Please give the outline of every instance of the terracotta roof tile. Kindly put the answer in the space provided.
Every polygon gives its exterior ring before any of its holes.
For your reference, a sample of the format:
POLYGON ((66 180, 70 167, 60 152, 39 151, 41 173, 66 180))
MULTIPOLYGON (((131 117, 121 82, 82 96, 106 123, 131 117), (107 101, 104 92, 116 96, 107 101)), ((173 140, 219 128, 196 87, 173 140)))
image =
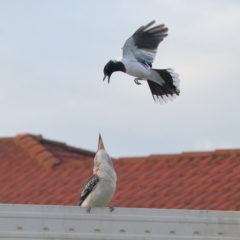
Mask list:
MULTIPOLYGON (((117 190, 111 203, 111 205, 122 207, 143 207, 166 208, 201 209, 214 210, 240 210, 240 204, 239 200, 240 194, 240 149, 234 149, 232 150, 217 150, 213 152, 188 152, 180 154, 158 155, 152 155, 148 157, 121 158, 114 161, 114 166, 118 176, 117 190)), ((94 152, 72 147, 65 144, 45 139, 40 135, 21 134, 13 138, 0 138, 0 203, 51 204, 76 205, 82 187, 90 176, 92 172, 94 152)))

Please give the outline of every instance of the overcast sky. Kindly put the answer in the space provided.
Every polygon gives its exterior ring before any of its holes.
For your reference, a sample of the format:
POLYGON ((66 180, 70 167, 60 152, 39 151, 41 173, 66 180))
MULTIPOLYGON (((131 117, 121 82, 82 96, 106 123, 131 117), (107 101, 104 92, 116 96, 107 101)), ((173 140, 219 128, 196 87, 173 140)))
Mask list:
POLYGON ((240 148, 240 1, 198 0, 189 1, 151 0, 120 1, 106 0, 99 1, 91 0, 86 1, 74 0, 0 0, 0 137, 16 136, 21 133, 42 134, 44 138, 64 142, 70 145, 96 151, 98 134, 101 133, 107 150, 112 157, 173 153, 179 153, 185 151, 202 151, 226 148, 240 148), (159 24, 165 23, 169 30, 169 35, 159 46, 153 68, 172 68, 180 75, 181 83, 180 87, 181 93, 177 99, 164 105, 156 104, 153 100, 147 83, 138 86, 133 82, 133 78, 121 72, 113 73, 110 84, 103 82, 103 67, 110 59, 121 56, 121 47, 137 28, 154 20, 159 24))

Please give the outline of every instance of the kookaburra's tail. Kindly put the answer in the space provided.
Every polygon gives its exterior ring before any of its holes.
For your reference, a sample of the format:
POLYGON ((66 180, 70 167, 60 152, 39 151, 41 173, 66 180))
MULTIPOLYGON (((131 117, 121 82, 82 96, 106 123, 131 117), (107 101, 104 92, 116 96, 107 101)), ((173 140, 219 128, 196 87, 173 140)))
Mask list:
POLYGON ((163 102, 167 103, 168 99, 173 100, 178 94, 179 96, 180 90, 178 89, 180 81, 180 80, 178 77, 179 75, 175 73, 174 73, 173 69, 151 69, 157 72, 165 83, 163 83, 159 84, 153 81, 149 80, 147 80, 148 84, 152 94, 154 100, 157 101, 157 100, 162 104, 163 102))

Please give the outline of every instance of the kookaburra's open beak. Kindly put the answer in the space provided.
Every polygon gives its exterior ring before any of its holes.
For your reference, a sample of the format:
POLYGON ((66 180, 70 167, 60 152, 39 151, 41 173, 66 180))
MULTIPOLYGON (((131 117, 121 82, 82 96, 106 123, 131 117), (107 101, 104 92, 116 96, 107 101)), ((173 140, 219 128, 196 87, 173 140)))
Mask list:
MULTIPOLYGON (((107 75, 104 75, 103 81, 106 79, 107 75)), ((108 76, 108 84, 110 81, 110 76, 108 76)))
POLYGON ((104 147, 104 145, 102 139, 100 134, 99 133, 99 137, 98 150, 106 149, 104 147))

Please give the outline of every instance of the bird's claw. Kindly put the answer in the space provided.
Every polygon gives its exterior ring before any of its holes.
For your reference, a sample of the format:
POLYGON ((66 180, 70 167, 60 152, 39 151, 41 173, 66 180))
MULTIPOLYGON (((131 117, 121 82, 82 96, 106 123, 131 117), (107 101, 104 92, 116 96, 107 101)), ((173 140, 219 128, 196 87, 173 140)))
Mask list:
MULTIPOLYGON (((91 207, 89 205, 86 209, 89 214, 91 210, 91 207)), ((112 212, 114 209, 114 207, 110 206, 109 207, 110 212, 112 212)))
POLYGON ((141 85, 142 84, 138 81, 143 79, 138 78, 135 78, 134 81, 137 85, 141 85))
POLYGON ((114 209, 114 207, 110 206, 109 207, 110 212, 112 212, 114 209))

